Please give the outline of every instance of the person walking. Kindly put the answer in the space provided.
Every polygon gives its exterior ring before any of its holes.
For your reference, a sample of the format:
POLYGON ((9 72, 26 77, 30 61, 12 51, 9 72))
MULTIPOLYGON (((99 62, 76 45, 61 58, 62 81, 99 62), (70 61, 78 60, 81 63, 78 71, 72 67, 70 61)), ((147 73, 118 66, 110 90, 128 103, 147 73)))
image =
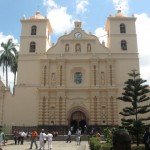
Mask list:
POLYGON ((80 144, 81 136, 80 138, 81 134, 81 130, 77 129, 76 133, 76 137, 77 145, 81 145, 80 144))
POLYGON ((87 134, 87 130, 88 130, 86 125, 84 125, 84 136, 88 135, 87 134))
POLYGON ((1 128, 0 130, 0 148, 3 144, 4 140, 1 128))
POLYGON ((145 132, 143 138, 143 142, 145 145, 145 150, 150 150, 150 130, 148 126, 145 130, 145 132))
POLYGON ((18 136, 17 140, 18 144, 19 145, 21 141, 21 134, 22 132, 18 130, 18 136))
POLYGON ((21 145, 23 145, 24 141, 25 136, 26 138, 26 133, 22 130, 20 133, 20 137, 21 145))
POLYGON ((52 144, 53 134, 49 132, 48 132, 47 136, 48 142, 48 150, 52 150, 52 144))
POLYGON ((17 145, 17 142, 19 134, 18 130, 15 129, 13 133, 14 137, 15 145, 17 145))
POLYGON ((3 145, 5 146, 6 135, 5 134, 2 130, 1 132, 1 134, 3 141, 3 145))
POLYGON ((69 128, 68 133, 68 137, 66 142, 68 143, 69 140, 71 144, 71 130, 69 128))
POLYGON ((31 143, 30 148, 31 150, 34 142, 37 150, 38 148, 37 143, 36 143, 38 135, 36 130, 32 130, 34 131, 31 133, 31 143))
POLYGON ((39 140, 40 142, 40 146, 39 150, 44 150, 45 144, 46 135, 44 130, 43 128, 40 134, 39 140))

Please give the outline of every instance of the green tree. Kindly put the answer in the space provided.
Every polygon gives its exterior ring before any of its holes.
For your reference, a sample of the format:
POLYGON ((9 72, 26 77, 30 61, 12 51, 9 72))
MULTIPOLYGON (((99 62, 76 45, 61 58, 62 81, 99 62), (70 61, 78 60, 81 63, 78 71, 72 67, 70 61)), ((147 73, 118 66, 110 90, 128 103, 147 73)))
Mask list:
POLYGON ((150 92, 147 85, 143 84, 147 81, 140 78, 140 74, 135 71, 137 70, 132 70, 132 72, 128 74, 131 78, 132 79, 128 79, 125 83, 124 92, 122 93, 122 97, 118 97, 117 99, 118 99, 125 102, 130 103, 127 107, 123 108, 122 112, 119 113, 123 116, 125 117, 122 120, 122 125, 127 128, 130 130, 128 131, 132 131, 132 134, 136 136, 137 146, 139 145, 139 135, 142 131, 141 129, 144 124, 146 124, 143 122, 150 120, 150 117, 144 117, 143 114, 150 112, 150 102, 145 102, 148 101, 150 100, 150 99, 146 94, 150 92))
POLYGON ((13 94, 15 94, 15 88, 16 78, 18 67, 18 60, 19 54, 17 50, 15 53, 15 60, 14 58, 11 66, 11 71, 13 72, 14 76, 14 81, 13 90, 13 94))
POLYGON ((15 58, 15 54, 17 50, 16 49, 16 44, 14 44, 12 39, 10 39, 6 42, 8 43, 3 43, 2 41, 1 46, 3 49, 4 50, 0 50, 0 66, 3 66, 3 73, 6 72, 6 86, 8 89, 8 67, 12 67, 10 66, 12 65, 15 58))

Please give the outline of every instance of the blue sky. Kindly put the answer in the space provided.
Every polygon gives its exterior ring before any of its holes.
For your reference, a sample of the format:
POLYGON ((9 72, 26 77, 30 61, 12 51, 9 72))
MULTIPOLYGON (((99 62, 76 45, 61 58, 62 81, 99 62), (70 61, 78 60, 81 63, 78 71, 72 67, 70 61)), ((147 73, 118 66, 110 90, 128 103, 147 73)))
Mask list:
MULTIPOLYGON (((149 54, 150 48, 149 44, 150 42, 149 34, 150 36, 150 10, 149 8, 150 4, 150 0, 13 0, 1 0, 0 3, 1 8, 0 11, 0 17, 1 21, 0 26, 0 42, 6 42, 9 37, 13 38, 15 43, 19 43, 20 39, 21 25, 20 20, 24 15, 28 18, 34 15, 37 10, 39 10, 43 16, 47 16, 51 23, 53 30, 51 41, 52 43, 56 43, 59 36, 63 35, 65 31, 66 32, 70 32, 73 28, 73 24, 74 20, 81 20, 83 25, 83 29, 88 32, 91 32, 99 37, 105 34, 104 28, 107 17, 111 14, 113 15, 116 13, 117 9, 121 7, 122 10, 126 15, 131 16, 133 13, 137 17, 136 26, 137 31, 138 47, 140 59, 140 66, 141 74, 142 78, 146 79, 150 85, 150 52, 149 54)), ((12 75, 9 76, 10 80, 12 80, 12 75)), ((104 38, 99 40, 105 40, 104 38)))

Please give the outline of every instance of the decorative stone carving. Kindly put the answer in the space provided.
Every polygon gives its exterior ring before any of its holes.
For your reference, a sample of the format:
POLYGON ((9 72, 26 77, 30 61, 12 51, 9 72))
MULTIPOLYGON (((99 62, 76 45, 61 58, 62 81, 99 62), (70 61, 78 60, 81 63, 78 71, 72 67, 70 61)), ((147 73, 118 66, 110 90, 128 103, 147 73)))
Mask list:
POLYGON ((56 85, 56 75, 57 74, 53 73, 51 75, 51 85, 54 86, 56 85))

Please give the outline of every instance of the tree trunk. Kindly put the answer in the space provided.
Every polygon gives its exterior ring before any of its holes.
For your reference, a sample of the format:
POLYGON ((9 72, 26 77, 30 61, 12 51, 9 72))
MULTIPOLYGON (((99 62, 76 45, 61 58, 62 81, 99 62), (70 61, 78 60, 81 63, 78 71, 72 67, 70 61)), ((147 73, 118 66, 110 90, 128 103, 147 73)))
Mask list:
POLYGON ((16 71, 14 74, 14 79, 13 92, 13 96, 15 93, 15 88, 16 76, 16 71))
POLYGON ((6 87, 8 90, 8 69, 7 60, 6 63, 6 87))

